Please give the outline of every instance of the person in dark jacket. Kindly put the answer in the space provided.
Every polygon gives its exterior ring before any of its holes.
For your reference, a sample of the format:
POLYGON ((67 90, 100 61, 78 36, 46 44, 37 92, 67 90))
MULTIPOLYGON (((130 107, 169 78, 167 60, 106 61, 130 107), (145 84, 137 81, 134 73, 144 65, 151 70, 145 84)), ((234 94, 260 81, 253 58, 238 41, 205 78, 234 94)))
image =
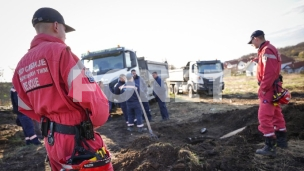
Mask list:
POLYGON ((169 116, 165 102, 166 100, 166 90, 165 85, 162 81, 160 77, 159 78, 157 72, 153 72, 152 75, 155 80, 154 79, 153 86, 153 95, 154 95, 156 100, 158 103, 162 117, 162 121, 164 121, 169 120, 169 116))
POLYGON ((128 112, 128 129, 129 131, 133 131, 134 123, 134 119, 135 117, 137 121, 138 132, 141 132, 147 129, 142 127, 144 126, 144 125, 142 121, 142 114, 141 103, 140 105, 139 99, 135 91, 140 92, 140 87, 134 82, 133 77, 131 73, 126 74, 127 82, 124 86, 121 87, 123 94, 124 92, 124 97, 126 101, 128 112))
POLYGON ((125 99, 123 97, 122 92, 120 88, 124 85, 126 80, 126 76, 123 74, 122 73, 119 77, 118 83, 116 85, 115 83, 114 90, 114 94, 117 95, 116 98, 117 99, 120 106, 122 110, 126 123, 128 124, 128 118, 127 107, 125 99))
POLYGON ((13 112, 17 114, 17 120, 19 120, 19 121, 18 125, 22 127, 24 134, 26 142, 26 145, 34 144, 35 145, 40 145, 41 143, 35 133, 35 131, 32 119, 21 113, 18 109, 18 96, 16 91, 14 87, 12 87, 10 93, 11 91, 11 100, 13 108, 13 112))
POLYGON ((147 97, 147 93, 148 91, 147 86, 143 79, 139 76, 137 74, 135 69, 134 69, 130 71, 132 72, 130 73, 132 73, 135 84, 139 85, 141 91, 140 92, 140 97, 146 113, 149 121, 152 122, 153 122, 151 114, 150 106, 149 105, 149 101, 147 97))

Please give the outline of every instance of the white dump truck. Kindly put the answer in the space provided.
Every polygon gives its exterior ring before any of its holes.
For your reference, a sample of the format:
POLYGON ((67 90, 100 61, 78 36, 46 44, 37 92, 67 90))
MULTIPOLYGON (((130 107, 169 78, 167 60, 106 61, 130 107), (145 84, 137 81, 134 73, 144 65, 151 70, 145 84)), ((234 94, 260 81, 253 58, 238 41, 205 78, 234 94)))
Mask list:
POLYGON ((180 69, 169 70, 169 77, 167 80, 167 84, 171 93, 177 94, 186 93, 192 98, 194 93, 200 94, 204 93, 210 95, 216 94, 217 95, 224 89, 223 74, 223 63, 218 60, 214 60, 210 61, 192 61, 188 62, 186 66, 185 66, 180 69))
MULTIPOLYGON (((88 52, 81 55, 81 59, 86 67, 92 72, 95 81, 103 81, 104 86, 108 86, 113 93, 113 86, 118 82, 119 74, 125 74, 130 73, 132 69, 135 69, 137 74, 142 78, 143 78, 148 87, 148 92, 147 96, 149 100, 153 99, 154 97, 152 93, 152 85, 154 80, 152 76, 152 72, 156 71, 161 78, 165 81, 169 77, 168 68, 168 64, 165 62, 160 62, 145 60, 145 57, 137 57, 136 52, 132 50, 121 47, 117 47, 113 48, 107 49, 91 52, 88 52)), ((112 101, 114 99, 108 99, 112 101)))

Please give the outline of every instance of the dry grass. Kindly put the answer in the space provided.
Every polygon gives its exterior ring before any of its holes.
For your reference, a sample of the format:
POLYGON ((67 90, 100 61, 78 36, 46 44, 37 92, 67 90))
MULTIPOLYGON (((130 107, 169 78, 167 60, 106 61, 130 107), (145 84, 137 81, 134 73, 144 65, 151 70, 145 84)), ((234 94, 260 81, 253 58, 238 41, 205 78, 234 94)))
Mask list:
POLYGON ((200 165, 199 159, 197 155, 192 152, 192 151, 185 149, 184 150, 183 148, 179 150, 178 154, 178 158, 181 160, 183 160, 187 162, 190 162, 191 166, 192 164, 194 165, 198 165, 196 166, 200 165))
MULTIPOLYGON (((258 90, 259 86, 257 85, 257 81, 256 77, 244 76, 225 76, 224 79, 225 85, 225 89, 223 90, 223 94, 239 94, 252 93, 256 93, 258 90)), ((291 91, 303 91, 304 89, 304 75, 302 74, 284 74, 283 76, 283 80, 284 82, 283 87, 290 90, 291 91)))

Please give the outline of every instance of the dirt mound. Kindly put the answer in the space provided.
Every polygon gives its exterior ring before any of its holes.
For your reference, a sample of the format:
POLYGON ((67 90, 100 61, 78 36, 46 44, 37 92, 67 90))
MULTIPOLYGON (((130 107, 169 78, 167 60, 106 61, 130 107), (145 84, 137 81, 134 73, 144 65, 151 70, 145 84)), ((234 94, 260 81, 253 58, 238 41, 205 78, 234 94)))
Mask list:
POLYGON ((284 116, 285 114, 286 126, 288 130, 288 137, 291 138, 304 140, 304 105, 302 104, 292 103, 294 104, 289 104, 283 111, 284 116))
POLYGON ((191 152, 187 146, 183 147, 174 147, 171 143, 155 142, 151 141, 148 137, 142 137, 135 140, 132 144, 129 149, 122 151, 119 159, 113 162, 114 168, 116 170, 134 170, 136 171, 143 170, 147 171, 152 170, 168 170, 177 171, 181 170, 181 171, 189 169, 194 170, 200 170, 199 160, 197 156, 192 152, 191 152))
POLYGON ((254 154, 255 150, 263 146, 263 137, 256 127, 258 126, 257 115, 258 105, 244 110, 236 110, 213 114, 202 114, 201 118, 184 123, 178 124, 174 124, 159 125, 153 128, 160 136, 159 142, 152 141, 147 137, 142 137, 133 141, 127 150, 121 151, 117 160, 113 161, 114 170, 142 170, 146 171, 167 170, 177 171, 182 170, 268 170, 304 170, 304 158, 301 154, 304 152, 304 148, 301 147, 304 128, 304 104, 291 104, 284 107, 283 112, 285 115, 288 131, 289 141, 289 149, 284 150, 280 149, 277 150, 278 155, 275 159, 258 156, 254 154), (243 127, 246 126, 244 130, 236 135, 225 139, 219 139, 219 137, 233 130, 243 127), (201 140, 194 144, 186 142, 188 137, 201 137, 201 140), (203 126, 209 130, 206 134, 202 135, 198 132, 203 126))
MULTIPOLYGON (((115 117, 109 122, 98 130, 102 136, 112 154, 114 169, 118 171, 127 171, 131 170, 140 171, 188 171, 217 170, 233 171, 236 170, 280 170, 297 171, 304 170, 304 149, 303 145, 304 141, 304 103, 299 96, 299 100, 295 99, 288 105, 283 106, 283 111, 286 121, 288 131, 289 145, 289 149, 277 149, 277 158, 272 158, 262 157, 255 154, 255 149, 263 147, 263 138, 261 133, 257 130, 258 122, 257 117, 258 107, 257 105, 243 109, 241 105, 236 109, 230 108, 224 111, 210 109, 218 109, 222 105, 208 107, 205 103, 170 103, 168 109, 172 117, 171 120, 164 122, 157 122, 157 120, 151 124, 154 134, 158 135, 159 139, 158 141, 151 140, 148 133, 128 132, 123 117, 115 117), (225 139, 219 138, 227 133, 246 126, 244 130, 233 136, 225 139), (189 141, 189 137, 193 138, 197 136, 197 141, 193 143, 189 141), (199 133, 202 128, 207 128, 207 132, 203 134, 199 133)), ((0 128, 0 133, 1 137, 0 144, 0 170, 50 170, 44 160, 46 152, 42 146, 24 146, 24 137, 20 127, 15 126, 16 115, 9 112, 1 113, 0 128)), ((152 104, 152 110, 156 110, 158 106, 152 104)), ((249 100, 240 99, 239 102, 242 103, 249 100)))

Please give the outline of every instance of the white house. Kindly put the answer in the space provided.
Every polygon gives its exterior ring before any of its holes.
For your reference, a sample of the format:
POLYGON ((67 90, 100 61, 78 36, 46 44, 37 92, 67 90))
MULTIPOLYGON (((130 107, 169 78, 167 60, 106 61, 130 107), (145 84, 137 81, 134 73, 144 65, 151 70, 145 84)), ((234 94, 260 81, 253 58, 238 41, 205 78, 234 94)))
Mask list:
POLYGON ((245 67, 247 63, 243 61, 239 61, 238 65, 237 66, 238 71, 239 70, 243 70, 245 67))
POLYGON ((257 68, 257 62, 253 61, 250 61, 246 68, 245 67, 246 72, 246 76, 256 76, 257 68))
POLYGON ((245 73, 246 71, 247 66, 251 63, 251 58, 247 58, 245 59, 241 59, 238 64, 237 68, 239 73, 245 73))
POLYGON ((301 62, 295 62, 291 64, 287 65, 283 68, 283 72, 284 71, 287 73, 299 73, 304 72, 304 61, 299 61, 301 62))
POLYGON ((237 60, 230 60, 232 61, 228 61, 224 62, 224 68, 230 69, 235 68, 237 68, 239 61, 237 60))

